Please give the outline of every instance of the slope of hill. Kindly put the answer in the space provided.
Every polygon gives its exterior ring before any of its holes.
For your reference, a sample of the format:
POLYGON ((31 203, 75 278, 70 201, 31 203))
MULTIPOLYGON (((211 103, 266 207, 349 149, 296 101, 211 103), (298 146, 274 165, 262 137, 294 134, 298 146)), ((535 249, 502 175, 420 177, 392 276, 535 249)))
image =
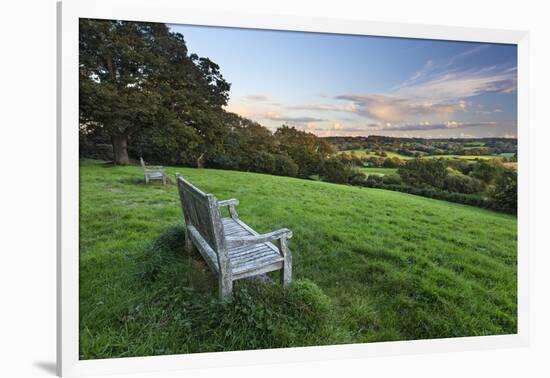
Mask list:
MULTIPOLYGON (((214 193, 218 199, 238 198, 241 203, 238 210, 241 217, 261 233, 288 226, 295 234, 289 245, 293 253, 294 278, 312 280, 331 299, 327 330, 313 334, 314 339, 292 338, 293 331, 279 336, 285 325, 278 324, 270 329, 269 320, 277 315, 267 299, 261 311, 266 327, 256 330, 253 325, 225 324, 225 333, 208 332, 215 324, 205 311, 198 316, 197 308, 175 303, 186 302, 185 292, 204 290, 203 301, 212 301, 216 294, 215 283, 198 259, 185 257, 177 250, 169 267, 155 266, 166 271, 166 280, 151 287, 142 285, 143 261, 151 258, 146 252, 153 241, 166 232, 170 225, 184 223, 175 186, 144 185, 140 167, 111 167, 97 161, 83 160, 81 164, 80 235, 80 316, 81 358, 96 358, 305 345, 363 342, 516 333, 516 274, 517 218, 506 214, 395 192, 251 173, 205 169, 167 168, 172 178, 177 171, 205 191, 214 193), (247 337, 231 334, 233 327, 235 331, 245 329, 247 337)), ((241 319, 256 319, 256 312, 241 319)), ((237 282, 236 291, 247 287, 237 282)))

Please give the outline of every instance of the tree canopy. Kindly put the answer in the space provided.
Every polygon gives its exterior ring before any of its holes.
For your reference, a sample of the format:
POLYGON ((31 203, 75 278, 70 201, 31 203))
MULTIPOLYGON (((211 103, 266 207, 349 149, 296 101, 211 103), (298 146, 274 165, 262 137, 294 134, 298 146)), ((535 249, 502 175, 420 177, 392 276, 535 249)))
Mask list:
POLYGON ((79 46, 80 122, 85 133, 100 131, 111 139, 116 164, 125 164, 129 163, 128 142, 132 137, 142 138, 144 134, 160 140, 175 135, 193 144, 199 139, 205 142, 214 142, 221 126, 222 106, 227 104, 230 86, 223 77, 217 64, 208 59, 189 53, 182 35, 171 32, 165 24, 102 20, 80 19, 79 46))

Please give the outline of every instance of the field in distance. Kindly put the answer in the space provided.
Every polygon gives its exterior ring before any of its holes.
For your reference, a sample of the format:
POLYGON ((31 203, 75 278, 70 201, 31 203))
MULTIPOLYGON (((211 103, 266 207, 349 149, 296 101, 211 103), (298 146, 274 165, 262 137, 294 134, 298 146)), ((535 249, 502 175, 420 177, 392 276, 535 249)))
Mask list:
POLYGON ((397 172, 397 168, 388 168, 368 167, 361 167, 360 170, 367 176, 371 174, 382 175, 382 176, 390 174, 395 173, 397 172))
MULTIPOLYGON (((484 160, 509 158, 513 156, 513 153, 500 153, 502 154, 490 155, 439 155, 423 156, 423 158, 430 159, 435 159, 439 158, 448 159, 458 159, 473 160, 480 159, 484 160)), ((380 156, 372 151, 368 151, 361 149, 355 150, 348 150, 337 152, 340 154, 345 153, 359 157, 375 157, 380 156)), ((389 151, 385 151, 386 157, 391 158, 396 157, 403 160, 409 160, 415 157, 400 154, 393 152, 389 151)))

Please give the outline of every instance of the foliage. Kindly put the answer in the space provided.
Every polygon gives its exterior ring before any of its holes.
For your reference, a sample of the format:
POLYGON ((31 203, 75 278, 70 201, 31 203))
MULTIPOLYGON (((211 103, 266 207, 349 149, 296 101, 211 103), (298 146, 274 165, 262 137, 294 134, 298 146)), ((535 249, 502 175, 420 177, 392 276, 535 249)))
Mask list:
MULTIPOLYGON (((219 136, 221 107, 227 103, 230 85, 225 81, 217 65, 209 59, 188 53, 182 34, 170 32, 166 25, 159 23, 129 22, 124 21, 79 19, 79 97, 80 123, 85 134, 99 128, 110 137, 113 145, 115 163, 128 164, 128 142, 135 136, 143 140, 145 132, 151 134, 158 148, 162 148, 171 143, 174 133, 185 142, 188 135, 194 141, 191 130, 179 130, 188 126, 203 136, 203 148, 213 145, 219 136)), ((171 153, 181 154, 179 150, 171 153)))
POLYGON ((444 189, 450 192, 454 192, 468 194, 478 193, 482 192, 484 188, 484 184, 481 180, 459 173, 455 174, 450 174, 445 177, 444 182, 444 189))
POLYGON ((363 185, 367 187, 389 190, 406 193, 429 198, 447 201, 482 208, 488 208, 499 211, 503 211, 498 207, 494 206, 488 199, 477 194, 467 194, 456 192, 451 192, 446 190, 442 190, 432 187, 425 186, 421 187, 416 187, 407 185, 384 183, 384 177, 379 177, 368 180, 363 185))
POLYGON ((442 159, 433 160, 417 158, 407 161, 402 167, 398 169, 398 173, 406 184, 413 186, 422 186, 427 185, 442 189, 445 184, 445 179, 448 173, 447 172, 445 164, 442 159))
POLYGON ((366 186, 373 187, 380 187, 383 183, 383 175, 375 174, 369 174, 365 183, 366 183, 366 186))
POLYGON ((391 185, 399 185, 402 183, 402 179, 400 175, 396 173, 392 173, 390 174, 385 175, 382 177, 382 181, 384 184, 391 185))
POLYGON ((357 182, 365 179, 365 175, 358 169, 352 165, 348 163, 343 163, 340 159, 332 158, 323 161, 320 175, 323 180, 336 183, 348 183, 351 181, 357 182))
POLYGON ((517 174, 510 170, 503 170, 496 180, 494 188, 490 192, 490 199, 494 207, 501 210, 513 213, 517 213, 517 174))
POLYGON ((429 157, 445 156, 452 157, 463 157, 468 156, 472 158, 481 157, 488 155, 511 154, 512 157, 517 151, 517 139, 505 138, 470 138, 466 139, 456 138, 445 138, 435 139, 413 138, 381 136, 371 135, 367 137, 359 137, 337 136, 323 138, 328 142, 335 146, 338 151, 361 150, 375 151, 375 154, 379 156, 388 156, 396 152, 402 156, 413 157, 418 157, 422 156, 429 157))
MULTIPOLYGON (((298 176, 306 178, 312 175, 317 174, 326 169, 323 165, 323 161, 328 158, 333 151, 331 146, 327 143, 313 134, 302 131, 295 128, 283 125, 282 127, 278 128, 274 134, 275 139, 280 151, 290 157, 299 167, 298 176)), ((333 165, 338 164, 330 161, 328 165, 333 165)))
POLYGON ((484 182, 488 184, 492 183, 504 168, 501 162, 494 160, 490 160, 488 161, 478 161, 474 166, 470 174, 471 176, 484 182))

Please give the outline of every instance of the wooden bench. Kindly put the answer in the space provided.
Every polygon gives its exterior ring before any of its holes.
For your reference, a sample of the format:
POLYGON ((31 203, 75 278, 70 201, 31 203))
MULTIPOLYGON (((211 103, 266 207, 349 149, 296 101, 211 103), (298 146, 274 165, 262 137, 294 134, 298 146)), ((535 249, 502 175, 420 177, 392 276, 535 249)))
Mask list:
POLYGON ((292 237, 292 232, 286 228, 264 234, 259 234, 239 219, 236 209, 239 201, 235 199, 219 201, 212 195, 203 192, 177 174, 176 178, 186 227, 186 235, 185 248, 189 251, 196 247, 204 258, 211 269, 218 276, 220 298, 225 299, 231 297, 233 281, 249 277, 260 275, 273 271, 281 270, 281 285, 286 288, 291 284, 291 263, 292 257, 286 241, 292 237), (222 217, 220 209, 227 206, 230 217, 222 217))
POLYGON ((146 164, 142 157, 140 157, 140 163, 143 169, 144 169, 144 173, 146 184, 153 180, 158 180, 162 181, 165 186, 167 179, 164 167, 162 166, 154 166, 146 165, 146 164))

